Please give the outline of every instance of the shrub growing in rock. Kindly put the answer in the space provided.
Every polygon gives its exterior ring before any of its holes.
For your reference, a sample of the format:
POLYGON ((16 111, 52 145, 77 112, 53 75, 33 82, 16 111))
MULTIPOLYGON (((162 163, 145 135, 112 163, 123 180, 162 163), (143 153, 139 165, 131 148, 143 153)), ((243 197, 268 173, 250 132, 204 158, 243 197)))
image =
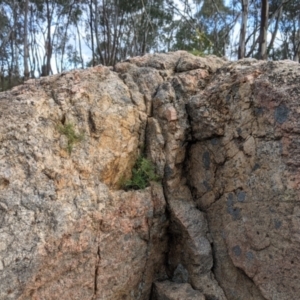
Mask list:
POLYGON ((66 123, 66 124, 59 126, 58 129, 60 133, 66 136, 68 144, 67 145, 67 150, 70 155, 72 151, 75 144, 80 142, 83 140, 84 136, 84 134, 82 133, 77 134, 75 131, 74 125, 71 123, 66 123))
POLYGON ((157 176, 155 172, 155 168, 151 161, 146 158, 142 156, 140 156, 137 160, 133 168, 132 173, 132 178, 129 180, 125 181, 122 185, 122 187, 126 190, 137 190, 146 188, 150 183, 150 181, 158 181, 160 180, 159 176, 157 176))

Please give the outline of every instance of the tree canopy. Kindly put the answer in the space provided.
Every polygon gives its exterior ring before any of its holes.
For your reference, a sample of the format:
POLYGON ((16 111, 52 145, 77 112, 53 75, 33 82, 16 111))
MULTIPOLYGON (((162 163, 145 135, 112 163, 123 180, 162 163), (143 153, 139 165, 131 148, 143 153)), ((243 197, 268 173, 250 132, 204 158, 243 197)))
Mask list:
POLYGON ((300 4, 299 0, 170 0, 139 0, 135 1, 123 0, 0 0, 0 92, 29 79, 77 68, 83 68, 99 64, 112 65, 129 57, 155 52, 165 52, 179 50, 186 50, 198 55, 214 54, 218 56, 226 56, 233 60, 248 57, 254 57, 260 59, 290 59, 300 62, 300 4))

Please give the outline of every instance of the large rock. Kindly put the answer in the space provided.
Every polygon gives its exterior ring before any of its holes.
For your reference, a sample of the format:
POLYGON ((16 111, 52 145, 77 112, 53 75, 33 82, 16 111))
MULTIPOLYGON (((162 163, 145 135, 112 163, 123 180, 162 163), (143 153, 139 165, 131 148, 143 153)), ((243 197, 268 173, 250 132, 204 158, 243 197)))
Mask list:
POLYGON ((161 186, 154 185, 144 191, 126 192, 117 190, 121 178, 129 176, 139 149, 142 145, 147 117, 145 109, 140 109, 132 103, 129 89, 115 73, 104 67, 97 68, 54 76, 36 81, 32 80, 0 96, 1 117, 0 134, 1 145, 0 164, 0 299, 148 299, 153 280, 164 278, 164 262, 168 239, 166 234, 167 220, 165 214, 166 204, 161 186), (60 128, 71 124, 76 133, 83 132, 84 140, 74 145, 72 152, 68 153, 68 136, 61 134, 60 128))
POLYGON ((193 192, 193 197, 199 208, 206 212, 215 250, 215 264, 214 272, 229 299, 261 299, 257 287, 264 298, 273 300, 294 299, 299 290, 298 279, 300 274, 298 258, 300 247, 297 220, 299 203, 298 163, 297 163, 299 139, 299 111, 297 107, 300 75, 298 65, 290 62, 269 63, 246 60, 242 62, 232 63, 219 71, 218 75, 209 84, 204 91, 192 97, 188 105, 194 143, 189 149, 187 166, 188 180, 193 192), (249 278, 255 285, 249 284, 249 278))
POLYGON ((148 55, 117 64, 114 69, 100 66, 30 81, 8 92, 0 93, 0 300, 58 299, 141 300, 156 299, 279 300, 296 299, 300 291, 298 283, 300 277, 299 188, 300 184, 299 167, 300 123, 298 103, 300 71, 299 65, 292 62, 267 62, 252 60, 230 62, 214 57, 199 58, 181 51, 173 53, 148 55), (120 183, 131 176, 131 170, 137 157, 143 150, 152 161, 163 184, 153 183, 143 191, 123 191, 120 183), (84 139, 71 144, 71 136, 62 132, 68 126, 84 139))

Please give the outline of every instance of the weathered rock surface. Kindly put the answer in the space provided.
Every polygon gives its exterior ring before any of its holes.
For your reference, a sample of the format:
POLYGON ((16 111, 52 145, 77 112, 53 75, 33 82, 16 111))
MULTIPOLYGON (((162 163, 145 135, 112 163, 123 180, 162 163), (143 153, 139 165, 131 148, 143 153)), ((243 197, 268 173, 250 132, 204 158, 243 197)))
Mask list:
POLYGON ((173 282, 167 281, 163 281, 165 282, 155 282, 154 285, 154 290, 152 299, 155 300, 183 300, 181 299, 190 300, 195 300, 193 299, 201 300, 205 300, 205 299, 204 295, 200 292, 196 290, 193 289, 190 284, 186 283, 182 284, 180 284, 173 282))
POLYGON ((0 93, 0 300, 59 299, 99 299, 104 300, 147 299, 287 300, 298 298, 300 271, 300 207, 299 203, 300 181, 298 160, 300 151, 300 113, 298 102, 300 91, 300 65, 292 62, 265 62, 253 60, 230 62, 214 57, 200 58, 181 51, 173 53, 136 57, 116 65, 114 70, 101 66, 30 81, 8 92, 0 93), (152 161, 162 181, 140 191, 123 191, 119 185, 123 178, 129 178, 136 158, 143 150, 152 161), (75 131, 83 133, 84 140, 74 145, 72 152, 68 152, 69 139, 59 128, 72 123, 75 131))

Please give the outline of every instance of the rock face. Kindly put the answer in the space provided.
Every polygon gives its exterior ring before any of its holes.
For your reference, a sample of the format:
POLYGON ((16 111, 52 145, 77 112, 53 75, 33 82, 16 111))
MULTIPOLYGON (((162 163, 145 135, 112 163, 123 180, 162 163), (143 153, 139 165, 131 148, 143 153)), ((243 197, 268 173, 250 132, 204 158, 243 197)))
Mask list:
POLYGON ((100 66, 30 81, 0 95, 0 300, 62 299, 139 300, 211 299, 222 300, 283 300, 298 299, 300 274, 300 180, 298 159, 300 155, 300 111, 298 106, 300 71, 299 64, 292 62, 266 62, 251 60, 229 62, 216 57, 199 58, 182 51, 173 53, 137 57, 118 64, 114 69, 100 66), (143 150, 154 164, 157 173, 162 179, 161 184, 153 182, 146 190, 123 191, 120 182, 126 178, 130 178, 133 165, 143 150), (72 136, 81 136, 77 143, 72 143, 72 136))
POLYGON ((163 281, 165 282, 156 282, 154 285, 153 295, 152 299, 155 300, 164 299, 177 300, 181 300, 183 299, 188 300, 192 300, 196 299, 201 300, 205 300, 205 299, 204 295, 200 292, 195 290, 187 283, 178 284, 178 283, 167 281, 163 281))

